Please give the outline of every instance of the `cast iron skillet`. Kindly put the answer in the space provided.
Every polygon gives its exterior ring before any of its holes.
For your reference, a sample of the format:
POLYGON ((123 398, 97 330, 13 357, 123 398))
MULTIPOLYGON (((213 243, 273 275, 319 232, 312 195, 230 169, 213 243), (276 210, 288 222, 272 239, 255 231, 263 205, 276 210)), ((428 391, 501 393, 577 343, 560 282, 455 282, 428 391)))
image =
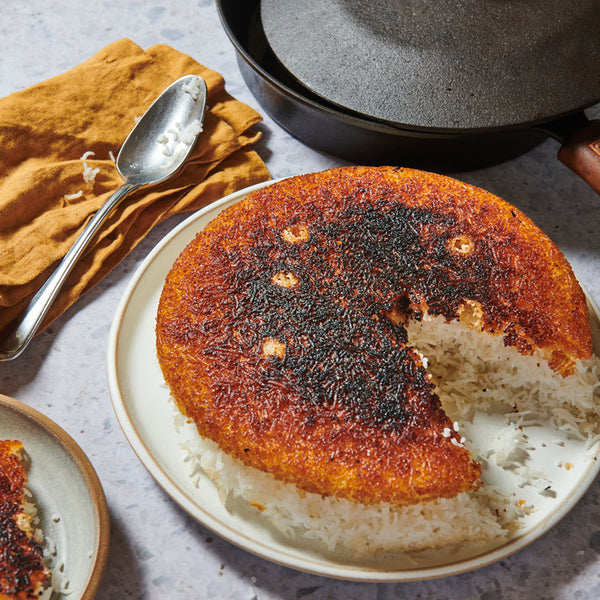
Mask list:
POLYGON ((326 100, 370 118, 425 131, 479 131, 534 124, 595 104, 600 98, 600 3, 595 0, 475 0, 266 0, 260 0, 261 23, 270 46, 283 65, 302 83, 326 100))
MULTIPOLYGON (((600 192, 600 122, 588 122, 581 106, 576 106, 570 111, 531 123, 516 123, 488 128, 429 128, 379 119, 339 105, 316 93, 301 82, 284 67, 272 50, 265 35, 260 13, 260 0, 216 0, 223 25, 237 51, 239 67, 248 86, 268 114, 294 136, 311 146, 349 161, 364 164, 397 164, 441 172, 468 170, 491 165, 514 158, 551 136, 563 144, 559 158, 588 181, 596 190, 600 192)), ((589 66, 589 71, 597 79, 594 66, 589 66)))

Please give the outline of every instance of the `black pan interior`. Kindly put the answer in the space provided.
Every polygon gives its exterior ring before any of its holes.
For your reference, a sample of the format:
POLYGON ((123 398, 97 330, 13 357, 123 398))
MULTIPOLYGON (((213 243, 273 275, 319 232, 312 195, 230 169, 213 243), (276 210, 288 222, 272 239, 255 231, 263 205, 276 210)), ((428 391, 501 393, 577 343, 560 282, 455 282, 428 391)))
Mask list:
POLYGON ((267 41, 260 16, 260 0, 217 0, 216 4, 225 30, 237 51, 239 68, 249 88, 263 108, 277 123, 305 144, 348 161, 363 164, 393 164, 446 172, 454 172, 481 168, 509 160, 530 149, 547 138, 547 134, 531 130, 518 131, 512 130, 481 134, 443 133, 417 131, 366 118, 322 99, 300 83, 278 60, 267 41))
POLYGON ((540 122, 589 106, 600 98, 600 42, 600 2, 596 0, 537 0, 500 1, 496 0, 388 0, 261 0, 261 21, 269 44, 280 61, 303 85, 324 100, 364 116, 408 128, 432 131, 472 131, 496 129, 540 122))

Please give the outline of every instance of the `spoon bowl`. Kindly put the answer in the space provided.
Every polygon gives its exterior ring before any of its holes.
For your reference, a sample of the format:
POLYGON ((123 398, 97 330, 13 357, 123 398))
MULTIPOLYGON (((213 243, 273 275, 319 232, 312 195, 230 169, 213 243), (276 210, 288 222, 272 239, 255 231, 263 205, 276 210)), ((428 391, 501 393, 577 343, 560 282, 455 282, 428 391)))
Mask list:
POLYGON ((197 75, 187 75, 177 80, 164 90, 138 121, 122 145, 116 160, 116 168, 126 182, 111 195, 87 224, 53 273, 30 301, 13 330, 0 343, 0 361, 12 360, 21 354, 33 338, 71 271, 102 225, 117 206, 134 190, 163 182, 175 175, 182 167, 194 147, 202 126, 206 106, 207 90, 204 80, 197 75))
POLYGON ((197 135, 201 131, 206 102, 206 84, 199 76, 189 75, 178 80, 169 86, 150 107, 127 137, 118 155, 116 162, 117 169, 126 182, 142 185, 150 185, 159 183, 171 177, 184 163, 194 145, 197 135))

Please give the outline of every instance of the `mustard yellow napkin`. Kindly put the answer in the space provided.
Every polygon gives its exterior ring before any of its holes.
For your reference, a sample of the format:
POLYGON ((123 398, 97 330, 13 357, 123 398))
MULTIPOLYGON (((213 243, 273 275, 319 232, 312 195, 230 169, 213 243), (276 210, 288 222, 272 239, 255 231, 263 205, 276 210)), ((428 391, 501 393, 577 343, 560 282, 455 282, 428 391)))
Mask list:
POLYGON ((270 177, 265 165, 251 147, 260 134, 250 128, 262 118, 255 110, 231 97, 225 90, 223 77, 169 46, 159 45, 144 50, 129 40, 123 39, 108 46, 90 59, 66 73, 0 100, 0 331, 16 317, 58 264, 90 217, 123 182, 112 161, 137 118, 171 82, 186 74, 197 74, 205 79, 208 90, 208 107, 199 141, 183 171, 173 179, 156 187, 138 191, 119 207, 75 269, 45 322, 45 327, 98 282, 128 254, 155 225, 173 214, 196 210, 227 194, 270 177))

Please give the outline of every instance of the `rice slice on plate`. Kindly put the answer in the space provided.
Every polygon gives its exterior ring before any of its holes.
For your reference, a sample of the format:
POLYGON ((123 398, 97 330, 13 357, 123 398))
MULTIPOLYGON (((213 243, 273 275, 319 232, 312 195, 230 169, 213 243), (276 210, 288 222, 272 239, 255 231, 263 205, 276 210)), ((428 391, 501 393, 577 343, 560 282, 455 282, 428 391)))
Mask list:
POLYGON ((33 598, 47 600, 52 593, 51 582, 51 572, 44 560, 43 535, 38 526, 37 511, 30 492, 26 488, 27 477, 25 468, 26 456, 21 442, 14 440, 0 440, 0 532, 0 598, 20 600, 33 598))

